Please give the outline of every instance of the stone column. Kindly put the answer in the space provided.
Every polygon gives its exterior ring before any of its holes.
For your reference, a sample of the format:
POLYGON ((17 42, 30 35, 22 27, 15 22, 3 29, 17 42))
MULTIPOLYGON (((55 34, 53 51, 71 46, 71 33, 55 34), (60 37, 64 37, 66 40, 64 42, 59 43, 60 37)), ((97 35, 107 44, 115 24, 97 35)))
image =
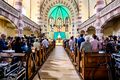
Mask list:
POLYGON ((18 36, 21 37, 23 36, 23 29, 24 25, 23 21, 22 8, 22 0, 16 0, 15 5, 16 9, 20 12, 19 16, 18 25, 18 36))
MULTIPOLYGON (((82 19, 81 21, 82 17, 81 10, 82 3, 81 5, 82 1, 80 0, 78 0, 78 6, 79 10, 78 15, 78 25, 77 29, 81 28, 80 27, 81 22, 82 24, 82 19)), ((79 29, 77 32, 79 35, 79 31, 78 33, 79 29)))
POLYGON ((96 3, 95 10, 96 8, 96 20, 95 24, 96 22, 95 28, 96 26, 96 35, 101 39, 103 35, 101 27, 101 23, 100 16, 100 12, 103 8, 105 5, 105 4, 104 0, 97 0, 96 3))

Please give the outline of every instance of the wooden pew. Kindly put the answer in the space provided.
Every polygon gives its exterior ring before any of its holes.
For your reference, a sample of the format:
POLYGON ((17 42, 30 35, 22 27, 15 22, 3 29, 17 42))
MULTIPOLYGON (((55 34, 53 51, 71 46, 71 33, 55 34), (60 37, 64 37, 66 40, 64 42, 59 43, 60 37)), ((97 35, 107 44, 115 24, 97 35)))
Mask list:
POLYGON ((111 61, 110 54, 103 54, 88 52, 89 53, 84 53, 84 50, 81 55, 80 68, 81 69, 80 74, 84 80, 110 80, 108 78, 108 74, 107 63, 111 61))
MULTIPOLYGON (((108 77, 108 73, 109 71, 107 67, 108 67, 108 62, 111 62, 111 54, 101 53, 101 54, 97 52, 89 52, 85 53, 84 51, 80 52, 78 48, 77 50, 76 62, 77 64, 76 69, 80 74, 81 77, 85 80, 109 80, 108 77)), ((65 49, 68 54, 70 56, 69 54, 72 52, 70 50, 68 45, 65 49)))
MULTIPOLYGON (((27 78, 26 76, 27 80, 32 80, 33 78, 41 67, 46 60, 47 58, 46 51, 45 47, 41 46, 40 49, 40 51, 35 50, 37 49, 33 50, 33 52, 29 53, 26 61, 27 65, 26 64, 27 69, 26 67, 26 72, 27 78)), ((50 47, 48 49, 48 54, 54 49, 55 45, 54 44, 50 44, 50 47)))
POLYGON ((80 71, 80 67, 81 55, 79 54, 81 54, 79 50, 80 49, 77 49, 77 53, 76 60, 77 65, 76 68, 79 73, 80 71))

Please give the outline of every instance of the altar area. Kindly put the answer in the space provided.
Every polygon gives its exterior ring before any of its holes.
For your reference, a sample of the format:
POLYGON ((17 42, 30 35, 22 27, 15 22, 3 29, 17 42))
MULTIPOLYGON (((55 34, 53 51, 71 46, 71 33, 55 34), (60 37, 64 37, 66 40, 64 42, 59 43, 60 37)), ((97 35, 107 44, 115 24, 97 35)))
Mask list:
POLYGON ((56 45, 59 46, 63 45, 63 40, 61 38, 56 40, 56 45))
POLYGON ((71 35, 73 23, 72 25, 71 21, 72 19, 70 15, 71 15, 69 9, 62 4, 57 4, 53 7, 52 7, 48 13, 48 27, 47 31, 48 29, 47 37, 50 39, 54 39, 56 41, 56 45, 63 45, 63 40, 65 39, 69 39, 71 35))
POLYGON ((56 41, 56 45, 63 45, 63 40, 66 39, 66 35, 65 32, 54 32, 54 38, 56 41))

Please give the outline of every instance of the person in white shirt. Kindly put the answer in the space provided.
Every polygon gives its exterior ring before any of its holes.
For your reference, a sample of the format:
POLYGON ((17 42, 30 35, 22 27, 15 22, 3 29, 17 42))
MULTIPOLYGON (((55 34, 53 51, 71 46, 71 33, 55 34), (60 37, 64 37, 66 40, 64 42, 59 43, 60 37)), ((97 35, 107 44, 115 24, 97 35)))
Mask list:
POLYGON ((45 53, 47 54, 48 53, 47 50, 48 52, 49 43, 47 39, 44 39, 42 42, 43 47, 45 47, 45 53))
POLYGON ((49 45, 49 43, 47 39, 45 39, 42 41, 42 45, 47 49, 49 45))
POLYGON ((36 40, 33 44, 34 48, 36 48, 39 52, 40 48, 40 44, 38 39, 36 39, 36 40))
POLYGON ((73 53, 74 51, 74 45, 75 41, 74 43, 74 38, 73 35, 69 41, 69 44, 71 52, 73 53))

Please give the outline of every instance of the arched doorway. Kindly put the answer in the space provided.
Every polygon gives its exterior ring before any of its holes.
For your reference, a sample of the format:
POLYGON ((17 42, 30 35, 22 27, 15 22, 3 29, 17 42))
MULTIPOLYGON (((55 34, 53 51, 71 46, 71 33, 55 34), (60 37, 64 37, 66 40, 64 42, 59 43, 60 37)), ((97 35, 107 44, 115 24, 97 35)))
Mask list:
POLYGON ((103 35, 106 36, 113 35, 120 36, 120 16, 116 16, 118 17, 115 17, 107 21, 106 22, 104 25, 105 26, 102 26, 103 31, 103 35))
POLYGON ((91 26, 87 29, 87 35, 90 36, 91 36, 96 33, 95 27, 91 26))
POLYGON ((17 36, 18 32, 17 34, 17 28, 13 23, 13 22, 3 16, 0 16, 0 34, 6 34, 6 36, 10 36, 13 37, 17 36))
POLYGON ((33 33, 30 27, 24 27, 23 32, 23 34, 29 36, 33 33))

